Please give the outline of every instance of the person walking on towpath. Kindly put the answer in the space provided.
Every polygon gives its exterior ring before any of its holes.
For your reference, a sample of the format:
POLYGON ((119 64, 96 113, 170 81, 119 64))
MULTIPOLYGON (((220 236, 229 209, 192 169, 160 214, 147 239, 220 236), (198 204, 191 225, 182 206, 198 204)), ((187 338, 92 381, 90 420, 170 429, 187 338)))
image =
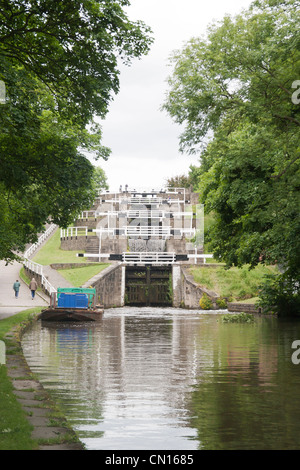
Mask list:
POLYGON ((35 291, 36 291, 38 286, 36 281, 33 277, 29 285, 29 289, 31 290, 32 300, 34 299, 35 295, 35 291))
POLYGON ((19 283, 18 278, 13 285, 13 289, 15 292, 15 298, 18 298, 20 286, 20 281, 19 283))

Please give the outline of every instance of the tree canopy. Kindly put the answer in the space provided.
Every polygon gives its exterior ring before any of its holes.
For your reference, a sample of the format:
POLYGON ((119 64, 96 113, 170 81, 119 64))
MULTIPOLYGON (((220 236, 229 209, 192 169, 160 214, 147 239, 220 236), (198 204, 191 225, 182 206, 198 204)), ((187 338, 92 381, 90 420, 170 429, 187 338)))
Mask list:
POLYGON ((108 111, 110 101, 119 88, 118 60, 129 63, 148 51, 151 41, 148 28, 142 22, 131 22, 123 9, 130 4, 127 0, 66 0, 62 1, 42 0, 0 0, 0 81, 5 84, 6 96, 0 103, 0 259, 15 260, 17 251, 22 251, 25 244, 34 241, 46 222, 50 220, 62 226, 69 224, 80 211, 90 206, 95 194, 94 190, 95 172, 93 165, 83 154, 83 150, 91 150, 97 157, 107 159, 111 151, 101 145, 101 130, 92 119, 97 115, 104 117, 108 111))
POLYGON ((248 264, 253 267, 260 263, 279 264, 284 272, 280 277, 282 286, 286 286, 287 297, 299 302, 300 205, 299 190, 299 174, 300 108, 296 98, 298 81, 300 77, 300 35, 299 31, 300 3, 296 0, 256 0, 250 8, 234 18, 226 16, 221 22, 211 25, 205 38, 192 38, 182 51, 176 51, 172 59, 174 69, 169 81, 170 87, 164 107, 174 119, 185 127, 180 139, 181 151, 199 153, 201 166, 198 187, 206 211, 214 211, 215 222, 210 231, 210 239, 215 255, 222 258, 228 266, 248 264))
POLYGON ((149 48, 148 28, 141 22, 130 22, 123 8, 131 4, 128 0, 0 0, 0 55, 12 63, 23 67, 46 84, 55 97, 59 112, 78 122, 86 124, 96 115, 104 117, 108 110, 109 103, 119 88, 119 80, 118 59, 128 64, 134 57, 138 57, 147 52, 149 48))

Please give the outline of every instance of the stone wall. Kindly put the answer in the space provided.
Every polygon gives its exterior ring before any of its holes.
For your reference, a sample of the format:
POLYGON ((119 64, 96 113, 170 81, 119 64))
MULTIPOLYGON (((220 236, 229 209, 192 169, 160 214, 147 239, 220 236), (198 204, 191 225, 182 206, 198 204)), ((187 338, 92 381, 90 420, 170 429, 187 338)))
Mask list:
POLYGON ((173 307, 180 307, 182 304, 182 284, 181 280, 182 280, 181 270, 181 266, 179 265, 174 264, 172 268, 172 279, 173 299, 173 307))
MULTIPOLYGON (((94 264, 90 262, 86 263, 83 263, 79 262, 77 263, 55 263, 50 265, 51 268, 55 270, 64 270, 78 268, 85 267, 89 267, 94 264)), ((95 263, 98 264, 98 261, 95 263)))
POLYGON ((42 287, 42 276, 39 274, 29 269, 25 266, 24 265, 24 269, 26 274, 30 280, 33 278, 35 279, 39 287, 42 287))
POLYGON ((117 237, 102 237, 101 242, 101 247, 100 252, 103 253, 107 253, 111 254, 113 253, 118 254, 122 254, 122 253, 127 251, 127 237, 123 236, 119 236, 117 237))
POLYGON ((170 238, 166 240, 166 251, 169 252, 174 252, 177 254, 185 254, 186 252, 186 240, 183 238, 177 238, 179 239, 174 238, 170 238))
POLYGON ((65 238, 61 238, 61 249, 67 251, 84 251, 86 250, 87 242, 87 237, 83 236, 79 236, 81 237, 77 237, 70 238, 72 237, 65 238))
POLYGON ((98 221, 98 218, 90 218, 88 219, 77 219, 74 223, 74 227, 88 227, 88 229, 94 229, 98 221))
POLYGON ((120 263, 115 263, 110 266, 102 271, 91 279, 84 285, 82 287, 89 288, 87 287, 92 287, 96 289, 96 294, 97 302, 104 306, 104 308, 116 307, 120 307, 124 305, 125 285, 125 267, 120 263))
MULTIPOLYGON (((204 293, 212 300, 213 305, 212 309, 217 309, 216 301, 218 297, 216 293, 205 288, 200 286, 194 281, 193 276, 188 273, 188 267, 181 265, 181 287, 182 291, 181 298, 181 306, 192 309, 200 309, 199 302, 201 298, 204 293)), ((173 306, 179 306, 178 304, 173 306)))
POLYGON ((262 309, 260 308, 256 308, 254 304, 238 303, 228 303, 228 311, 231 312, 242 313, 240 312, 249 313, 261 313, 262 311, 262 309))

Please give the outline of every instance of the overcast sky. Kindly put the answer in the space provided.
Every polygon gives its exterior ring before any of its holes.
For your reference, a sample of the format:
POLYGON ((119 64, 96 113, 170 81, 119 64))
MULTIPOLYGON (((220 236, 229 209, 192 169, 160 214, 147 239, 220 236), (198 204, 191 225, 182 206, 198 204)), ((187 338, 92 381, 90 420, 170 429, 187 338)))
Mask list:
POLYGON ((101 161, 93 163, 102 167, 107 175, 110 190, 118 190, 119 186, 128 184, 131 189, 162 188, 169 177, 188 173, 190 164, 198 164, 198 158, 180 154, 178 137, 183 129, 176 125, 166 113, 160 111, 168 86, 166 80, 169 74, 168 59, 174 49, 181 49, 188 40, 206 33, 207 27, 211 22, 222 18, 226 14, 236 15, 251 4, 252 0, 131 0, 131 6, 127 9, 130 20, 141 20, 151 27, 155 40, 148 55, 134 61, 131 67, 121 67, 120 84, 120 91, 111 104, 107 118, 102 122, 103 136, 103 144, 111 148, 112 153, 107 162, 101 161))

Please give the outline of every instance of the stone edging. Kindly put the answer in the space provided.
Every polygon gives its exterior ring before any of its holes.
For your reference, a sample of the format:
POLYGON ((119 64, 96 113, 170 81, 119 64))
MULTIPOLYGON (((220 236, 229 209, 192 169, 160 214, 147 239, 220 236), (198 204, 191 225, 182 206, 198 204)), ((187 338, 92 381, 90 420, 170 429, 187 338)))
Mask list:
POLYGON ((101 262, 90 262, 88 263, 56 263, 50 264, 50 267, 55 270, 71 269, 75 268, 88 267, 99 264, 101 264, 101 262))
POLYGON ((79 440, 74 430, 70 428, 65 418, 57 417, 58 408, 48 393, 39 381, 34 378, 22 351, 21 340, 23 334, 33 321, 37 320, 39 316, 35 316, 24 325, 19 325, 6 334, 5 338, 9 343, 6 350, 7 354, 6 359, 7 374, 11 381, 13 386, 13 392, 21 405, 30 423, 34 428, 31 437, 40 443, 37 450, 85 450, 84 446, 79 440))
POLYGON ((261 307, 258 307, 258 308, 253 304, 241 303, 237 303, 231 302, 230 304, 229 302, 227 307, 229 312, 236 312, 255 313, 262 313, 262 311, 261 307))

